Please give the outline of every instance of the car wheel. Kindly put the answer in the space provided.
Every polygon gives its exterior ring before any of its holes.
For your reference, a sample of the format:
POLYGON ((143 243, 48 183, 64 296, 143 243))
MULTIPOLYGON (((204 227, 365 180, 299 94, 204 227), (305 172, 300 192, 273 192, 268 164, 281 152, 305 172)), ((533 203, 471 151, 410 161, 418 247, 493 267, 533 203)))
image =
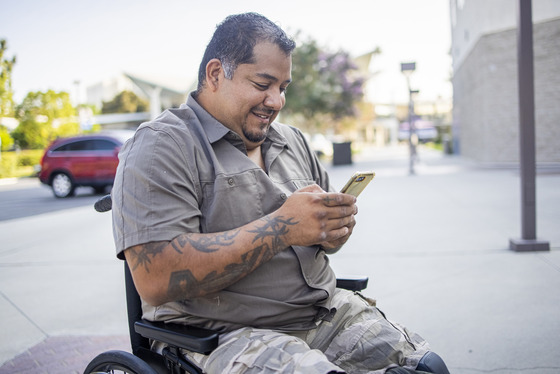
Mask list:
POLYGON ((74 184, 71 178, 67 174, 63 173, 58 173, 53 176, 51 187, 56 198, 65 198, 73 195, 75 188, 74 184))

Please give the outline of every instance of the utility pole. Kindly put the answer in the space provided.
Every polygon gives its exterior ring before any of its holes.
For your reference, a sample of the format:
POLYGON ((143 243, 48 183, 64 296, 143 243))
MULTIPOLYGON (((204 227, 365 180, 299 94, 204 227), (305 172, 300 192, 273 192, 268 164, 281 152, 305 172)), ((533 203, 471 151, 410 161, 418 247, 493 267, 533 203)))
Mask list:
POLYGON ((548 241, 537 240, 536 233, 536 168, 535 145, 535 121, 533 47, 532 14, 531 0, 518 0, 517 18, 518 74, 519 118, 520 161, 521 197, 521 225, 522 237, 518 239, 510 239, 510 249, 514 251, 550 251, 550 245, 548 241))
POLYGON ((405 76, 407 81, 407 85, 409 96, 409 105, 408 112, 409 118, 408 122, 409 126, 409 151, 410 155, 409 166, 409 175, 415 175, 414 165, 416 154, 415 138, 414 136, 415 132, 414 121, 414 115, 413 94, 419 92, 411 90, 410 78, 411 74, 415 71, 416 66, 415 62, 410 62, 408 63, 401 63, 401 71, 405 76))

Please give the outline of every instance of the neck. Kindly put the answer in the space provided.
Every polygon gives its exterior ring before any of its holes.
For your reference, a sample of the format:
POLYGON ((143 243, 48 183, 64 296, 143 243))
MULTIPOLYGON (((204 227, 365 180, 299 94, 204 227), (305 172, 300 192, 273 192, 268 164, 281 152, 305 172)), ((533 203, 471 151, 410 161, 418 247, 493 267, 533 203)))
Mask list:
POLYGON ((262 156, 261 147, 259 146, 257 147, 249 150, 248 148, 247 152, 247 156, 256 164, 264 170, 266 171, 263 157, 262 156))

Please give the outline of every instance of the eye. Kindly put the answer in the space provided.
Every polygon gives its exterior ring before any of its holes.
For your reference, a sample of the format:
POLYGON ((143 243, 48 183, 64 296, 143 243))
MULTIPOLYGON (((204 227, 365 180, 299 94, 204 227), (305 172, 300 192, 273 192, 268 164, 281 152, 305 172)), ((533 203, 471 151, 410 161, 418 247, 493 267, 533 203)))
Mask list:
POLYGON ((263 91, 267 90, 269 87, 270 86, 266 84, 262 84, 255 82, 253 82, 255 86, 259 89, 263 91))

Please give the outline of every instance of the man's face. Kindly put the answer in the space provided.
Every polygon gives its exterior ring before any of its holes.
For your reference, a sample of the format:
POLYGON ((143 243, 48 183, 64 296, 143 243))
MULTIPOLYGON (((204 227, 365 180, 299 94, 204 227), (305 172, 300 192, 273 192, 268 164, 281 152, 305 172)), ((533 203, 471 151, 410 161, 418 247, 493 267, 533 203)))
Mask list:
POLYGON ((255 64, 242 64, 237 67, 231 80, 227 79, 221 74, 220 94, 218 98, 221 102, 219 112, 216 117, 219 121, 242 137, 248 149, 256 148, 264 141, 270 125, 276 117, 285 103, 285 91, 291 80, 291 56, 286 56, 275 44, 268 42, 260 42, 254 48, 255 64))

